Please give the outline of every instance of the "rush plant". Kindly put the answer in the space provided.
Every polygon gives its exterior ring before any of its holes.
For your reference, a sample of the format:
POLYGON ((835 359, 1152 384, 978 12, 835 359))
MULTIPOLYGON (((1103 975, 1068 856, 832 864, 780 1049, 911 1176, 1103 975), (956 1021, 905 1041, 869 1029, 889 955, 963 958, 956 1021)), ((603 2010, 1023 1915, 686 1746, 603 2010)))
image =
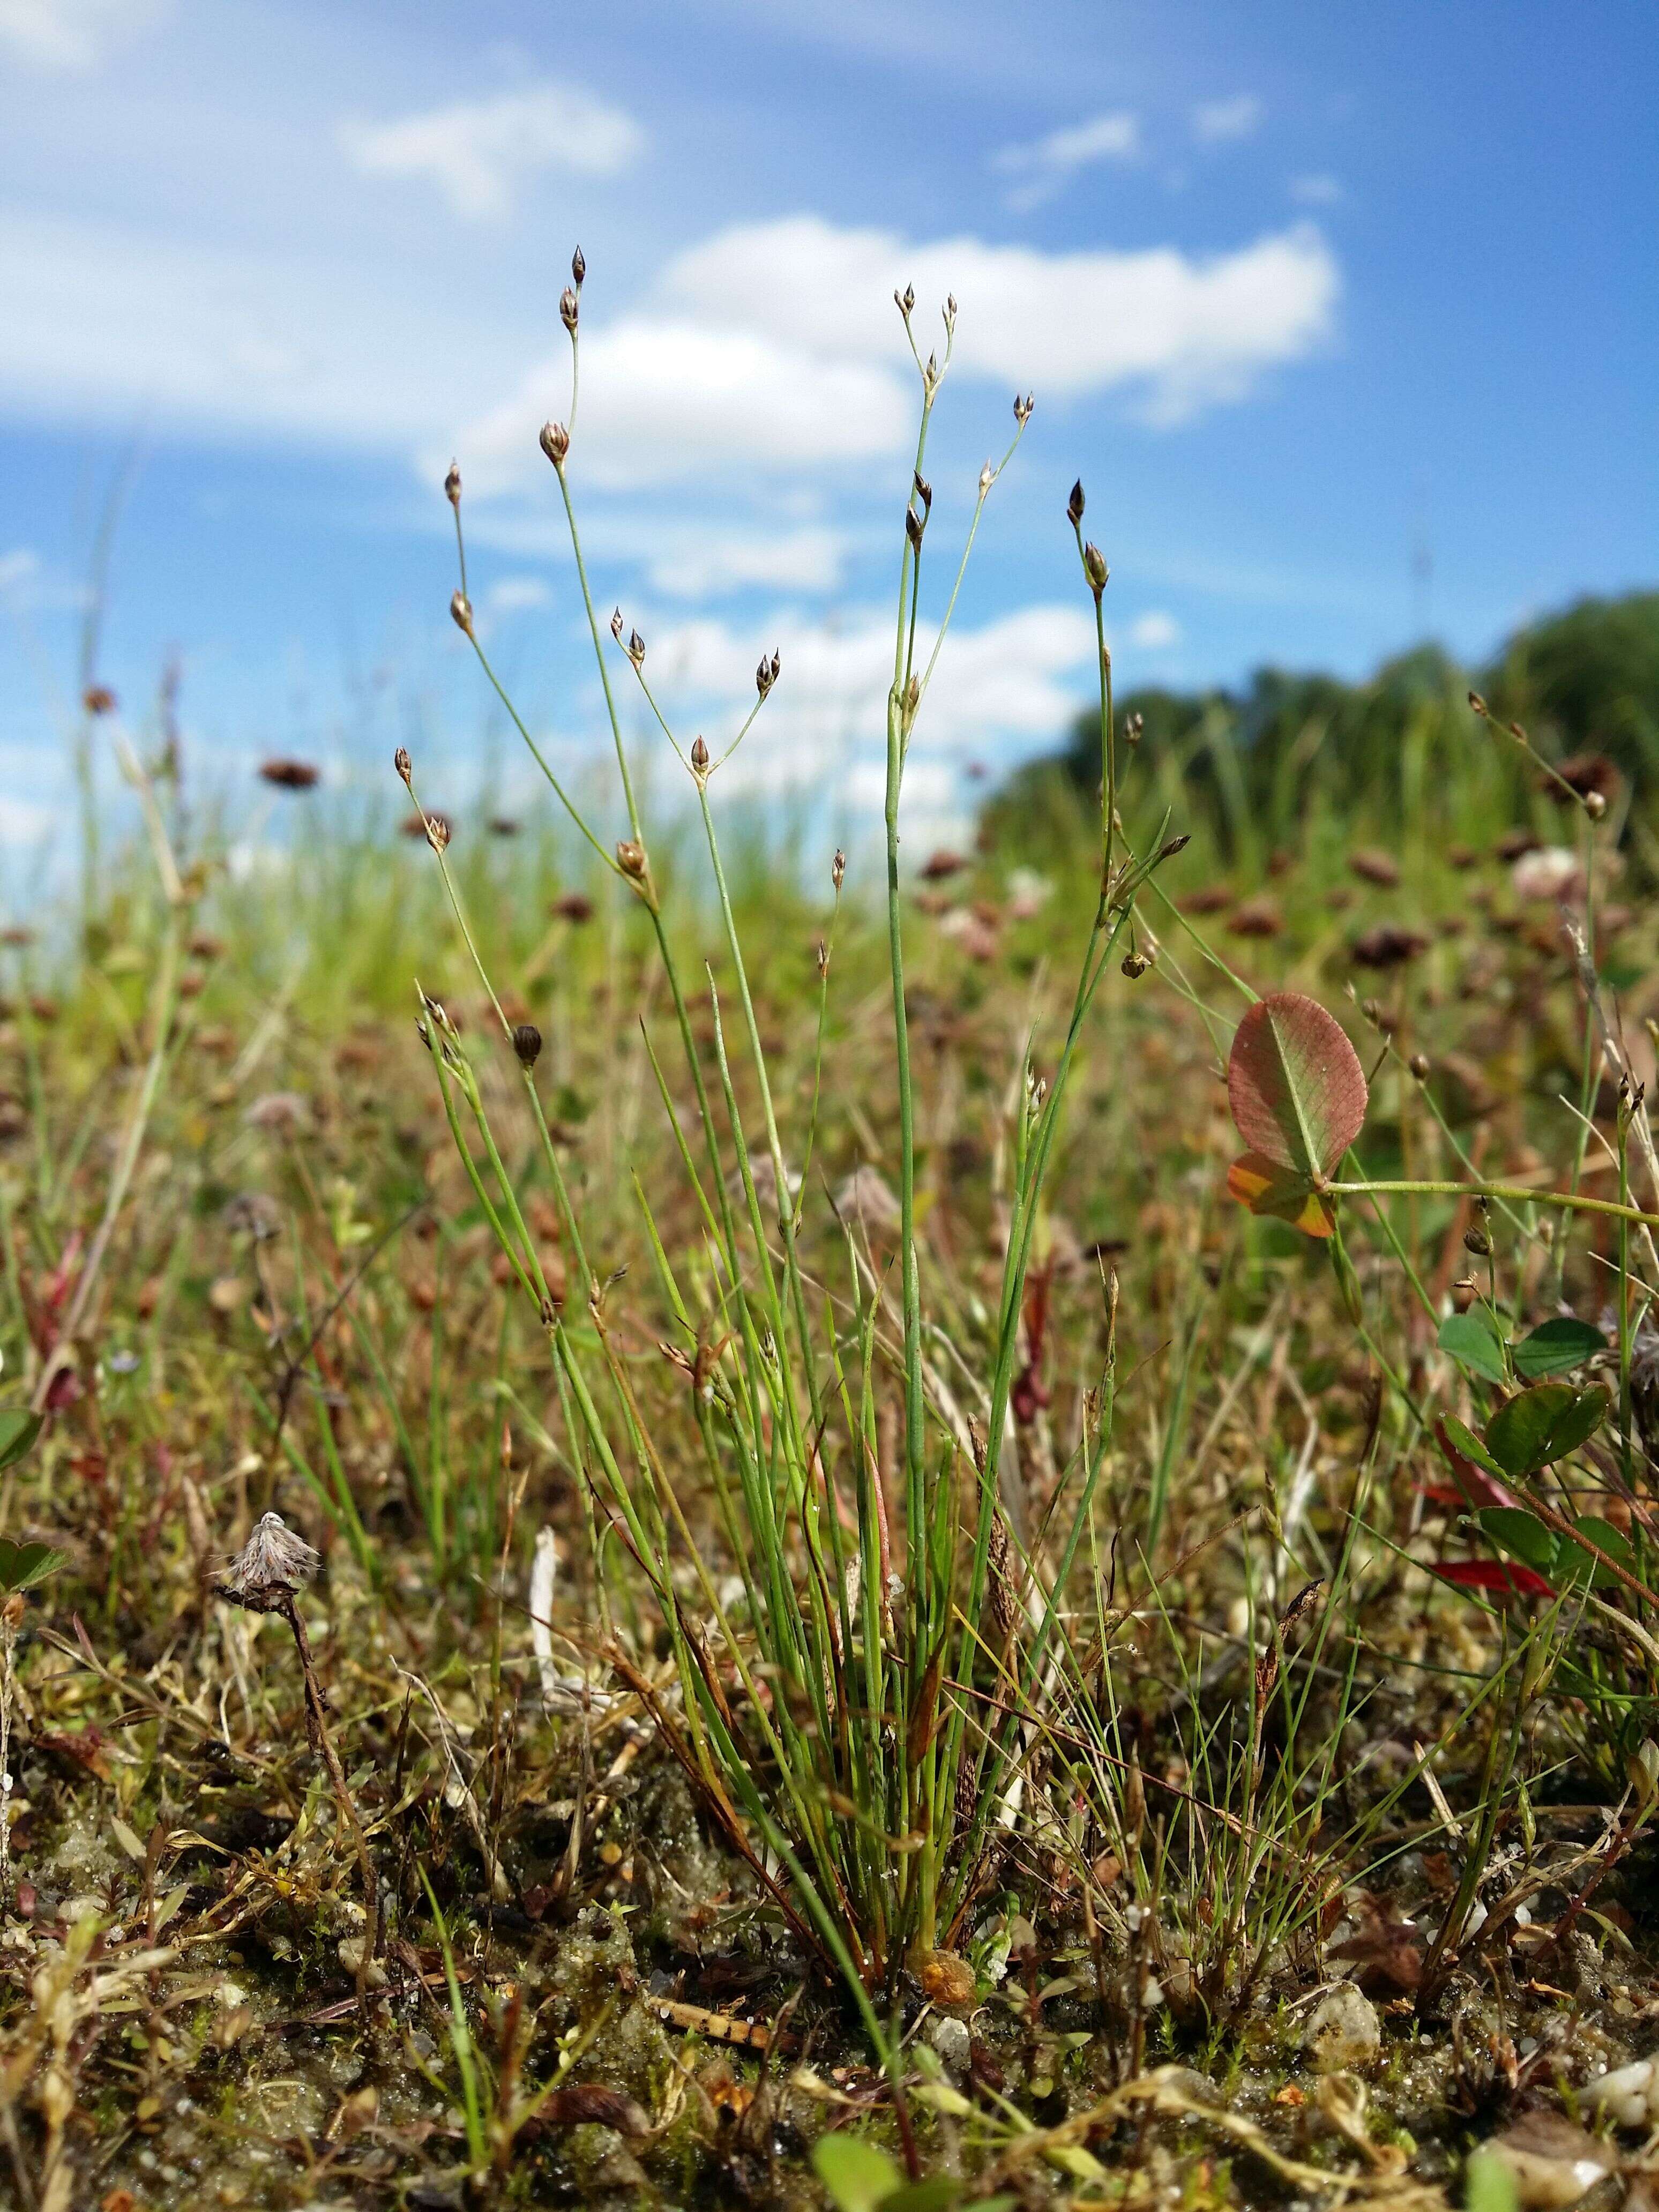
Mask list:
MULTIPOLYGON (((478 1205, 547 1337, 572 1454, 584 1471, 608 1561, 624 1553, 672 1654, 669 1677, 653 1672, 641 1643, 614 1637, 606 1656, 645 1705, 725 1835, 809 1951, 844 1981, 878 2051, 905 1972, 949 1975, 998 1825, 1030 1750, 1020 1707, 1042 1692, 1061 1602, 1110 1435, 1110 1355, 1089 1435, 1029 1553, 1004 1510, 1005 1454, 1036 1226, 1069 1081, 1103 976, 1131 927, 1138 893, 1184 839, 1127 843, 1121 822, 1102 555, 1083 535, 1080 484, 1066 511, 1098 640, 1101 799, 1097 895, 1068 1009, 1042 1071, 1034 1034, 1016 1071, 1001 1190, 1008 1228, 997 1310, 972 1358, 949 1344, 933 1314, 917 1188, 916 1089, 909 1035, 900 841, 905 772, 986 504, 1032 412, 1023 397, 1003 459, 985 465, 936 623, 924 622, 933 494, 926 475, 930 424, 951 364, 957 307, 945 305, 943 355, 921 353, 909 291, 896 301, 915 357, 921 404, 898 558, 891 675, 886 695, 885 883, 897 1153, 896 1300, 861 1223, 836 1216, 808 1180, 819 1111, 817 1082, 802 1125, 775 1088, 721 853, 714 786, 785 673, 775 653, 758 664, 754 708, 720 750, 681 738, 646 674, 646 644, 617 612, 606 630, 593 608, 573 493, 582 258, 561 306, 574 354, 570 416, 540 433, 560 495, 612 732, 624 833, 611 846, 557 780, 489 662, 467 598, 459 471, 448 477, 462 572, 452 612, 549 783, 591 849, 647 915, 672 1007, 681 1075, 646 1044, 697 1229, 670 1250, 663 1193, 637 1192, 670 1332, 661 1349, 684 1381, 684 1419, 707 1480, 702 1497, 687 1492, 681 1445, 643 1406, 619 1344, 620 1305, 605 1258, 587 1243, 537 1087, 538 1032, 509 1019, 478 955, 436 815, 427 834, 501 1030, 495 1047, 466 1039, 443 1005, 422 994, 420 1017, 451 1128, 478 1205), (725 981, 687 978, 684 943, 659 888, 616 696, 629 679, 690 780, 724 944, 725 981), (505 1048, 515 1062, 573 1267, 564 1302, 552 1293, 491 1115, 484 1054, 505 1048), (889 1497, 881 1441, 896 1407, 899 1461, 889 1497), (707 1045, 693 1024, 693 998, 704 1000, 707 1045)), ((834 942, 833 921, 820 957, 816 1053, 821 1066, 834 942)), ((414 764, 400 752, 398 769, 415 795, 414 764)))

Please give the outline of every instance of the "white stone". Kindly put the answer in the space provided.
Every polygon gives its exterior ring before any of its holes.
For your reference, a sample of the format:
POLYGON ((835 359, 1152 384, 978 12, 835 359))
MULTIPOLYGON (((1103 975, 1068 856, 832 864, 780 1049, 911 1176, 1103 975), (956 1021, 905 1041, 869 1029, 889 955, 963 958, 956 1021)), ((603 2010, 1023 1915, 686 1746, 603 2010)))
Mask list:
POLYGON ((1312 2014, 1304 2033, 1304 2046, 1320 2072, 1330 2074, 1366 2066, 1375 2062, 1381 2051, 1381 2027, 1376 2009, 1354 1984, 1344 1982, 1322 2000, 1312 2014))
POLYGON ((1606 2111, 1620 2124, 1633 2128, 1659 2124, 1659 2061, 1650 2058, 1637 2062, 1587 2082, 1583 2091, 1584 2100, 1598 2111, 1606 2111))

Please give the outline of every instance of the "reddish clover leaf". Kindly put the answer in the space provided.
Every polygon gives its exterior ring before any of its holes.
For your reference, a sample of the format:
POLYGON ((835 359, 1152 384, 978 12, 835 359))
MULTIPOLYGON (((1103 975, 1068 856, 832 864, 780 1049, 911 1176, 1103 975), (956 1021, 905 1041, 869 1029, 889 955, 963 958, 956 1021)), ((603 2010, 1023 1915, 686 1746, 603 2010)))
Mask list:
POLYGON ((1345 1030, 1324 1008, 1302 994, 1281 992, 1260 1000, 1249 1010, 1236 1030, 1228 1066, 1229 1103, 1237 1127, 1249 1149, 1229 1172, 1231 1193, 1258 1213, 1274 1213, 1317 1237, 1332 1235, 1335 1215, 1322 1190, 1363 1125, 1369 1097, 1364 1071, 1345 1030))
POLYGON ((1304 994, 1283 993, 1265 997, 1249 1009, 1235 1033, 1228 1068, 1229 1102, 1237 1127, 1248 1146, 1291 1171, 1316 1182, 1330 1176, 1363 1126, 1369 1096, 1363 1069, 1345 1030, 1326 1010, 1304 994))

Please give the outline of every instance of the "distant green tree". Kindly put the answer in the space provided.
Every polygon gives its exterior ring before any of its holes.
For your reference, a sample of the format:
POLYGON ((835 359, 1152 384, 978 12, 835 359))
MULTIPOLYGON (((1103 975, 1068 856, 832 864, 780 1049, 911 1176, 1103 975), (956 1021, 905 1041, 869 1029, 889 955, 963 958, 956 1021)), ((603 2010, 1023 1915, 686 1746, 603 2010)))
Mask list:
POLYGON ((1505 646, 1487 678, 1486 688, 1492 704, 1506 716, 1521 720, 1543 744, 1564 755, 1587 750, 1605 750, 1633 781, 1654 783, 1659 769, 1659 592, 1645 592, 1615 599, 1586 598, 1563 612, 1518 630, 1505 646))
MULTIPOLYGON (((1638 786, 1659 793, 1659 592, 1610 600, 1590 599, 1516 632, 1488 670, 1470 675, 1437 645, 1425 644, 1389 660, 1362 683, 1264 666, 1240 690, 1140 689, 1118 700, 1119 729, 1140 717, 1139 759, 1152 784, 1210 813, 1223 846, 1247 862, 1294 836, 1316 800, 1343 821, 1385 830, 1478 767, 1486 799, 1509 803, 1532 786, 1516 754, 1498 750, 1472 720, 1466 700, 1472 682, 1504 720, 1522 720, 1547 759, 1605 750, 1638 786)), ((1079 716, 1064 750, 1023 767, 990 798, 984 829, 1000 849, 1035 858, 1054 852, 1065 789, 1092 804, 1100 782, 1099 722, 1092 710, 1079 716)))

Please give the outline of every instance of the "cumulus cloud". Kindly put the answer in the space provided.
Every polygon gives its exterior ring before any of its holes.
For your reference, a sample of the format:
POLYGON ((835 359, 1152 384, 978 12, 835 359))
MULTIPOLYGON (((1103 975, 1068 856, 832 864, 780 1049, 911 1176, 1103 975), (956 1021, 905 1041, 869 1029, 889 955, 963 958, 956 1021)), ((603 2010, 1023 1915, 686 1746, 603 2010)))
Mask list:
POLYGON ((723 527, 717 526, 672 528, 653 532, 647 544, 646 577, 652 588, 672 598, 702 599, 751 587, 821 592, 835 590, 843 580, 849 547, 846 532, 824 525, 780 529, 723 527))
MULTIPOLYGON (((885 702, 892 677, 893 632, 890 611, 869 608, 837 621, 787 615, 760 632, 739 634, 726 622, 699 617, 647 633, 648 665, 654 693, 678 724, 694 715, 717 716, 734 725, 753 702, 755 662, 761 649, 779 649, 784 674, 738 758, 750 784, 773 791, 836 779, 880 756, 884 746, 885 702)), ((1094 665, 1093 619, 1078 607, 1039 604, 975 628, 952 628, 915 728, 917 756, 967 758, 969 751, 1051 738, 1076 711, 1075 679, 1094 665)), ((711 722, 705 733, 718 752, 719 726, 711 722)), ((922 650, 931 651, 932 635, 924 633, 922 650)))
POLYGON ((1128 635, 1132 644, 1145 650, 1154 651, 1168 649, 1179 642, 1182 635, 1180 625, 1174 617, 1164 611, 1152 610, 1142 614, 1132 623, 1128 635))
POLYGON ((1139 125, 1134 113, 1116 110, 1058 130, 1035 142, 1004 147, 995 156, 994 167, 1016 181, 1007 198, 1016 209, 1032 208, 1053 195, 1077 171, 1106 161, 1127 161, 1135 159, 1140 149, 1139 125))
POLYGON ((1335 261, 1317 230, 1305 222, 1231 252, 1204 258, 1170 247, 1053 253, 967 237, 917 244, 888 231, 839 228, 814 216, 731 228, 680 256, 665 272, 664 296, 729 328, 750 331, 823 359, 905 362, 908 349, 890 297, 895 286, 914 282, 920 301, 941 301, 952 292, 961 303, 955 359, 961 370, 1066 397, 1139 386, 1153 416, 1167 422, 1243 393, 1259 371, 1303 356, 1328 333, 1340 282, 1335 261))
MULTIPOLYGON (((631 313, 585 322, 579 453, 588 479, 609 487, 703 482, 744 500, 763 477, 852 467, 900 453, 912 434, 915 378, 891 293, 909 280, 929 308, 953 290, 961 301, 956 362, 962 374, 1054 398, 1121 392, 1150 419, 1168 422, 1245 394, 1260 374, 1307 355, 1329 331, 1340 284, 1337 264, 1317 229, 1305 222, 1210 258, 1168 248, 1054 253, 965 237, 928 240, 801 216, 728 228, 673 258, 631 313)), ((137 406, 197 433, 275 434, 417 456, 435 481, 456 453, 471 492, 503 491, 544 477, 536 434, 568 410, 569 352, 561 333, 538 362, 516 301, 444 314, 395 268, 319 252, 261 252, 15 210, 0 230, 0 399, 60 420, 137 406), (464 408, 503 392, 468 425, 464 408)), ((830 575, 832 549, 811 537, 795 541, 787 586, 830 575)), ((741 545, 720 556, 736 581, 749 555, 741 545)))
MULTIPOLYGON (((890 369, 878 362, 831 356, 761 331, 701 323, 687 313, 623 319, 584 335, 580 462, 597 481, 613 487, 759 469, 858 461, 888 453, 902 443, 912 414, 909 390, 890 369)), ((536 465, 535 437, 543 421, 564 416, 569 399, 568 353, 556 352, 526 377, 515 394, 460 434, 468 473, 482 490, 505 489, 536 465)))
POLYGON ((40 67, 82 72, 98 65, 109 53, 157 24, 170 11, 167 0, 0 0, 0 45, 40 67))
POLYGON ((1202 143, 1215 143, 1239 141, 1252 136, 1260 126, 1264 112, 1261 100, 1252 94, 1244 93, 1197 105, 1191 112, 1193 135, 1202 143))
POLYGON ((497 219, 509 214, 522 181, 543 169, 555 168, 585 176, 611 177, 628 167, 641 150, 642 134, 632 117, 579 87, 549 83, 488 100, 460 103, 382 123, 348 122, 340 127, 340 143, 358 168, 369 176, 425 179, 437 186, 457 214, 470 219, 497 219))

